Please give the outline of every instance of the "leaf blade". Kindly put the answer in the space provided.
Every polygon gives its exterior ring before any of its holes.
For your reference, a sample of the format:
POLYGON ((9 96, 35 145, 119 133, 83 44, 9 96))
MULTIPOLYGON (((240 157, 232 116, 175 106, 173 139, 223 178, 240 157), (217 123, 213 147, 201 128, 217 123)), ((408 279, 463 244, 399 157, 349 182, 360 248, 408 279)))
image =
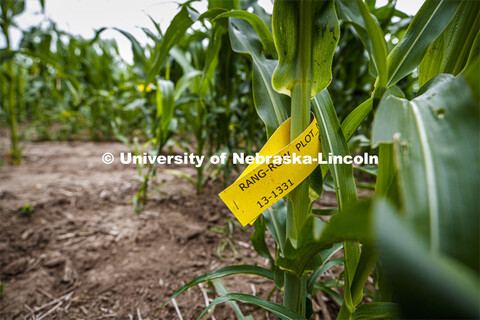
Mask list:
POLYGON ((164 35, 161 44, 156 46, 155 53, 152 57, 152 61, 151 68, 146 78, 146 82, 145 87, 149 85, 157 74, 160 72, 163 63, 167 57, 170 50, 176 43, 180 37, 184 35, 186 31, 197 19, 196 13, 194 12, 185 5, 181 7, 180 12, 174 17, 164 35))
POLYGON ((387 58, 387 66, 389 74, 388 86, 393 85, 417 67, 430 45, 444 29, 448 23, 453 17, 460 3, 459 1, 439 0, 441 1, 427 0, 422 6, 410 24, 405 35, 389 54, 387 58))
POLYGON ((411 101, 393 96, 388 91, 380 104, 374 122, 372 132, 372 144, 393 143, 396 157, 395 161, 399 176, 399 189, 403 203, 403 211, 413 222, 419 232, 427 237, 433 251, 447 253, 461 261, 475 270, 480 270, 480 263, 470 255, 473 249, 479 251, 480 241, 478 229, 479 219, 477 214, 479 207, 477 197, 480 192, 478 183, 475 179, 480 173, 479 162, 480 156, 479 137, 471 134, 478 131, 479 123, 479 109, 463 76, 456 79, 450 75, 439 75, 424 86, 420 91, 421 95, 411 101), (460 212, 469 218, 458 219, 454 213, 460 212))
POLYGON ((255 296, 239 293, 229 293, 225 295, 214 300, 201 314, 197 319, 201 319, 212 307, 218 304, 223 303, 230 301, 234 301, 244 303, 255 305, 273 313, 282 319, 287 320, 305 320, 305 318, 290 310, 286 308, 281 305, 271 302, 265 301, 255 296))
POLYGON ((261 267, 248 265, 236 265, 234 266, 228 266, 217 270, 213 272, 207 273, 199 276, 193 279, 183 286, 176 291, 160 308, 162 308, 169 302, 185 291, 194 286, 200 283, 232 275, 239 274, 249 274, 261 276, 273 280, 274 276, 272 271, 261 267))

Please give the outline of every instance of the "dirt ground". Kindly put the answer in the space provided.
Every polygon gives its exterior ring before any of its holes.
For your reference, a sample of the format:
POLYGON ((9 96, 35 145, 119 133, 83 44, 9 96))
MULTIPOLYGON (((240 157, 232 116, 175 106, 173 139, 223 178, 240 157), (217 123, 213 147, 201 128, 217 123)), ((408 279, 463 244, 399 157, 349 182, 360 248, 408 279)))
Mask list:
MULTIPOLYGON (((255 253, 249 240, 253 227, 246 230, 235 227, 232 236, 228 235, 228 224, 233 222, 233 216, 216 194, 222 189, 219 183, 212 182, 207 185, 203 195, 197 197, 194 187, 187 181, 159 171, 158 181, 162 183, 158 192, 153 192, 142 214, 135 214, 131 201, 139 186, 135 165, 105 164, 100 160, 103 152, 111 152, 115 155, 129 150, 119 143, 65 142, 36 142, 25 145, 23 164, 18 166, 3 165, 0 169, 0 269, 0 280, 4 288, 0 304, 1 319, 180 319, 171 302, 157 314, 157 309, 177 289, 195 276, 232 264, 253 264, 268 267, 267 261, 255 253), (229 241, 235 246, 236 255, 230 247, 222 249, 229 241)), ((214 298, 206 283, 202 288, 196 286, 175 299, 183 319, 195 319, 205 307, 205 297, 214 298)), ((254 294, 265 299, 274 286, 272 282, 253 276, 234 276, 224 279, 228 291, 254 294)), ((335 312, 339 307, 327 297, 318 295, 314 308, 317 320, 335 312)), ((226 304, 216 307, 212 319, 235 319, 233 311, 226 304)), ((253 307, 242 305, 245 315, 251 315, 256 319, 276 319, 253 307)), ((322 204, 328 208, 335 204, 334 194, 327 194, 322 197, 322 204)), ((186 166, 174 167, 193 176, 194 168, 186 166)), ((0 155, 6 155, 7 140, 2 139, 0 155)), ((272 300, 281 304, 281 293, 276 293, 272 300)))

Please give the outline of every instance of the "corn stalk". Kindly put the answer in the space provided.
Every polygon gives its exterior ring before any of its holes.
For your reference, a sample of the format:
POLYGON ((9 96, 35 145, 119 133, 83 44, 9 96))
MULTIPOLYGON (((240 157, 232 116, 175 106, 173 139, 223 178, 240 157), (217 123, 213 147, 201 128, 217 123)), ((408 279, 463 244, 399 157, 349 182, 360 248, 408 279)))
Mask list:
MULTIPOLYGON (((310 122, 310 115, 311 99, 328 85, 331 79, 331 60, 339 35, 337 18, 331 1, 275 1, 272 19, 274 40, 279 57, 279 62, 272 79, 273 86, 277 91, 291 96, 291 122, 290 137, 291 141, 298 137, 308 126, 310 122)), ((286 226, 286 236, 294 245, 298 242, 302 228, 310 216, 309 180, 307 179, 292 191, 288 200, 288 212, 286 226)), ((287 271, 285 275, 284 294, 284 306, 296 312, 301 315, 306 316, 306 278, 303 274, 297 275, 287 271)))
POLYGON ((6 72, 8 76, 8 86, 9 88, 6 101, 3 101, 4 107, 6 107, 10 132, 10 142, 11 146, 10 155, 13 163, 17 164, 21 163, 21 150, 19 144, 19 139, 17 115, 16 96, 16 84, 15 86, 16 76, 14 73, 14 65, 13 54, 11 54, 11 49, 10 28, 13 23, 13 17, 24 11, 24 1, 16 1, 10 0, 1 2, 1 28, 6 40, 6 47, 2 53, 6 55, 6 72))

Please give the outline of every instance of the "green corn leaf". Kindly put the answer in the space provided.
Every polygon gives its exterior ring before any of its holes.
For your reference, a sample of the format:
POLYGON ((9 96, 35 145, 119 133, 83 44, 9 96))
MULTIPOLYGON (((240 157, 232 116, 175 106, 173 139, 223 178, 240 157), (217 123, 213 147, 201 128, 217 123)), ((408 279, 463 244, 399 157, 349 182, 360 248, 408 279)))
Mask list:
POLYGON ((13 16, 15 16, 21 14, 25 9, 25 1, 23 0, 15 0, 11 1, 7 0, 6 2, 13 2, 12 10, 13 16))
MULTIPOLYGON (((466 81, 469 84, 471 92, 476 102, 480 101, 480 90, 477 88, 480 88, 480 75, 477 70, 480 70, 480 57, 475 58, 472 62, 467 62, 467 65, 465 69, 462 73, 466 81)), ((477 40, 480 40, 480 37, 477 37, 477 40)))
POLYGON ((174 106, 174 83, 169 80, 164 80, 162 79, 157 81, 156 99, 157 105, 157 118, 161 118, 160 125, 161 129, 166 129, 169 123, 173 116, 174 106))
POLYGON ((3 24, 8 24, 6 25, 12 24, 12 18, 17 15, 22 13, 25 9, 25 1, 23 0, 5 0, 0 2, 1 14, 1 18, 0 22, 3 24))
POLYGON ((223 8, 211 8, 203 13, 199 16, 198 20, 202 21, 206 19, 214 20, 217 16, 228 11, 227 9, 223 8))
POLYGON ((378 76, 376 86, 376 88, 386 88, 388 71, 387 68, 387 57, 388 51, 383 32, 376 20, 370 13, 368 9, 363 0, 356 0, 357 4, 364 21, 367 32, 372 44, 372 50, 371 54, 378 76))
POLYGON ((398 178, 399 192, 403 201, 402 210, 418 231, 430 245, 433 252, 442 252, 455 258, 478 272, 480 268, 480 264, 474 253, 480 251, 479 220, 479 207, 478 196, 480 192, 478 181, 480 170, 480 143, 478 133, 480 122, 479 108, 473 97, 469 86, 463 77, 456 79, 452 76, 443 74, 436 77, 422 87, 417 98, 410 101, 396 97, 387 92, 380 104, 373 124, 372 135, 372 144, 394 143, 396 169, 399 171, 398 178))
POLYGON ((255 230, 250 239, 254 248, 259 255, 269 260, 271 268, 275 267, 274 266, 274 260, 271 255, 267 245, 265 241, 265 233, 266 229, 265 218, 261 215, 254 223, 255 230))
MULTIPOLYGON (((472 45, 467 62, 463 72, 470 68, 472 64, 479 60, 480 52, 480 32, 478 32, 472 45)), ((473 70, 477 71, 479 69, 477 68, 473 70)))
MULTIPOLYGON (((331 260, 325 261, 318 267, 312 273, 309 277, 308 279, 307 288, 307 292, 313 292, 314 287, 317 279, 326 271, 332 267, 335 266, 342 266, 344 262, 344 258, 343 257, 339 257, 331 260)), ((337 247, 340 249, 341 245, 337 247)))
POLYGON ((227 0, 229 1, 221 0, 208 0, 208 8, 211 10, 217 8, 221 8, 225 10, 231 10, 238 9, 240 5, 240 1, 238 0, 227 0))
MULTIPOLYGON (((312 101, 313 109, 319 125, 323 153, 328 154, 340 155, 344 156, 349 154, 349 149, 344 135, 327 89, 325 89, 316 96, 312 101)), ((343 210, 351 206, 357 199, 356 189, 352 165, 344 164, 331 164, 329 165, 334 181, 338 205, 341 216, 343 210)), ((346 280, 345 289, 345 302, 349 310, 353 310, 354 306, 350 294, 350 286, 353 280, 359 259, 359 252, 358 243, 349 241, 344 243, 345 259, 345 276, 346 280)))
POLYGON ((225 28, 217 23, 212 26, 211 35, 209 39, 209 44, 207 49, 201 83, 201 95, 206 97, 209 83, 211 80, 217 68, 219 60, 219 56, 223 39, 225 32, 225 28))
POLYGON ((187 6, 182 6, 180 12, 174 17, 164 35, 160 44, 155 47, 155 51, 152 60, 151 68, 147 76, 145 87, 151 82, 160 71, 163 63, 168 56, 170 50, 185 33, 188 28, 198 19, 198 13, 194 11, 187 6))
POLYGON ((325 216, 330 216, 338 213, 338 211, 335 207, 335 209, 312 209, 312 214, 316 215, 325 216))
POLYGON ((279 0, 275 2, 273 16, 273 35, 279 58, 279 62, 272 79, 273 87, 279 92, 291 96, 294 84, 300 81, 309 83, 311 90, 310 94, 312 98, 329 85, 332 77, 331 69, 333 56, 339 37, 339 25, 335 10, 333 1, 297 1, 279 0))
POLYGON ((374 165, 368 165, 370 166, 354 167, 354 170, 358 170, 357 171, 366 173, 372 176, 377 176, 378 168, 378 166, 374 165))
POLYGON ((201 319, 210 309, 216 305, 227 302, 232 301, 254 305, 262 308, 269 311, 277 316, 281 319, 288 320, 305 320, 305 318, 290 310, 281 305, 271 302, 265 301, 255 296, 246 294, 238 293, 229 293, 216 299, 202 312, 198 319, 201 319))
MULTIPOLYGON (((349 141, 360 125, 364 121, 365 117, 369 114, 373 107, 373 96, 365 101, 353 110, 345 119, 341 124, 341 128, 344 135, 346 141, 349 141)), ((330 169, 329 166, 325 164, 321 164, 320 166, 322 174, 324 180, 330 169)), ((312 102, 315 103, 315 101, 312 102)))
POLYGON ((273 280, 274 276, 272 271, 261 267, 249 265, 236 265, 234 266, 228 266, 209 273, 204 274, 193 279, 183 286, 176 291, 160 308, 162 308, 169 302, 185 291, 192 287, 204 282, 232 275, 241 274, 248 274, 260 276, 269 279, 273 280))
POLYGON ((283 252, 286 236, 286 223, 287 209, 285 205, 284 200, 278 200, 275 204, 265 211, 262 214, 265 219, 266 226, 272 236, 278 245, 281 253, 283 252))
MULTIPOLYGON (((95 31, 94 37, 90 40, 88 41, 88 45, 93 45, 93 43, 98 42, 98 41, 100 38, 101 33, 102 33, 109 28, 106 27, 103 27, 95 31)), ((118 55, 118 50, 116 50, 117 52, 118 55)))
POLYGON ((143 27, 141 28, 145 35, 155 42, 156 43, 160 41, 161 38, 157 35, 155 34, 149 29, 145 27, 143 27))
MULTIPOLYGON (((346 140, 341 127, 328 91, 325 89, 316 96, 312 101, 313 110, 319 126, 322 146, 322 150, 325 155, 331 154, 344 156, 350 154, 346 140)), ((344 209, 356 201, 357 197, 353 173, 353 168, 351 164, 329 164, 331 170, 337 192, 337 198, 340 210, 344 209)))
MULTIPOLYGON (((374 206, 374 227, 382 265, 382 269, 395 293, 394 300, 399 303, 403 318, 412 319, 476 319, 480 313, 479 303, 480 299, 478 288, 479 279, 478 274, 451 258, 442 254, 431 253, 428 242, 421 238, 419 233, 414 224, 408 217, 401 217, 400 213, 385 200, 377 200, 374 206)), ((467 220, 467 223, 474 223, 464 216, 456 216, 456 219, 467 220)), ((472 255, 478 257, 478 251, 472 250, 472 255)), ((475 245, 473 238, 467 246, 475 245)), ((462 210, 457 213, 463 215, 462 210)))
POLYGON ((457 76, 465 66, 475 38, 479 34, 480 20, 480 2, 476 1, 462 1, 453 18, 445 29, 436 40, 432 43, 419 66, 419 85, 422 86, 431 79, 442 73, 449 73, 457 76))
POLYGON ((400 317, 398 305, 394 303, 388 302, 370 302, 372 303, 367 303, 360 305, 356 311, 352 315, 352 320, 362 320, 385 319, 399 319, 400 317))
POLYGON ((318 292, 322 292, 331 296, 332 298, 339 306, 342 305, 344 300, 343 297, 330 287, 321 282, 316 282, 313 290, 312 294, 316 294, 318 292))
MULTIPOLYGON (((341 126, 342 131, 344 134, 346 141, 349 141, 360 125, 364 121, 365 117, 369 114, 373 107, 373 96, 372 96, 357 107, 348 115, 342 123, 341 126)), ((322 176, 325 180, 325 178, 330 169, 328 165, 322 164, 320 167, 322 172, 322 176)))
POLYGON ((393 203, 400 205, 400 196, 397 183, 397 178, 395 166, 395 157, 393 147, 391 144, 384 144, 382 143, 379 148, 378 156, 379 162, 378 166, 377 179, 375 186, 375 195, 387 198, 393 203))
POLYGON ((41 62, 49 65, 56 70, 61 77, 69 80, 74 86, 77 90, 80 86, 80 83, 77 78, 69 74, 65 71, 63 66, 59 64, 57 60, 53 57, 47 54, 43 54, 38 52, 33 52, 35 51, 21 49, 16 51, 9 51, 13 54, 19 54, 27 56, 32 58, 39 59, 41 62))
POLYGON ((389 144, 380 144, 379 149, 379 163, 377 175, 377 180, 375 186, 375 195, 387 198, 393 203, 400 204, 400 197, 397 183, 397 179, 395 165, 395 157, 394 152, 393 145, 389 144))
POLYGON ((53 55, 50 50, 51 45, 53 37, 49 34, 46 34, 41 37, 41 41, 38 48, 38 52, 39 52, 45 55, 53 56, 53 55))
POLYGON ((196 81, 202 74, 201 72, 192 68, 192 71, 189 72, 182 75, 182 76, 177 82, 175 86, 174 97, 174 101, 177 101, 181 96, 186 89, 191 87, 193 83, 197 82, 196 81))
POLYGON ((261 40, 265 55, 270 58, 276 58, 277 54, 274 43, 272 34, 268 28, 262 20, 256 15, 252 13, 245 11, 236 10, 234 11, 226 12, 221 14, 217 16, 214 20, 215 21, 226 18, 236 18, 243 19, 251 24, 257 35, 261 40))
MULTIPOLYGON (((375 56, 374 47, 372 43, 373 39, 376 41, 375 46, 378 52, 379 48, 380 50, 376 56, 378 57, 383 56, 383 46, 385 42, 384 38, 380 38, 384 31, 378 29, 377 23, 374 17, 367 15, 366 16, 369 23, 369 31, 367 31, 367 26, 362 15, 363 10, 360 10, 360 6, 364 6, 368 13, 369 8, 360 2, 354 1, 335 0, 335 4, 340 18, 345 22, 351 25, 360 40, 372 59, 369 68, 372 75, 377 78, 378 72, 377 68, 373 60, 375 56)), ((382 59, 376 59, 381 63, 387 63, 382 59)), ((385 70, 382 70, 382 78, 384 73, 386 70, 386 65, 384 65, 385 70)), ((385 53, 385 60, 388 52, 385 53)))
POLYGON ((165 169, 161 171, 164 173, 169 174, 179 178, 184 179, 188 181, 194 185, 196 184, 196 180, 190 175, 186 173, 183 171, 175 169, 165 169))
POLYGON ((341 243, 335 243, 332 247, 328 249, 322 250, 319 254, 322 260, 322 264, 323 263, 330 260, 333 256, 335 254, 340 250, 343 249, 343 244, 341 243))
POLYGON ((276 288, 281 290, 283 288, 284 290, 285 284, 285 272, 279 268, 280 267, 275 266, 274 271, 274 279, 276 288))
POLYGON ((373 57, 373 52, 372 41, 368 35, 366 26, 360 10, 359 3, 356 1, 349 1, 335 0, 335 6, 338 12, 339 18, 344 21, 350 23, 354 28, 358 36, 368 53, 373 57))
POLYGON ((389 54, 387 58, 387 67, 389 74, 388 86, 393 85, 412 71, 418 66, 432 42, 438 37, 448 24, 453 17, 461 2, 460 1, 440 0, 427 0, 413 19, 405 35, 389 54))
POLYGON ((241 19, 229 18, 229 32, 232 49, 236 52, 250 54, 253 62, 253 93, 255 105, 258 114, 265 124, 267 129, 267 135, 269 136, 289 117, 289 111, 290 99, 284 95, 280 94, 273 89, 271 82, 273 73, 277 64, 277 60, 269 60, 262 54, 263 46, 261 41, 249 23, 241 19))
POLYGON ((181 50, 177 47, 173 47, 170 51, 170 55, 175 61, 175 62, 179 64, 182 69, 183 74, 186 74, 192 71, 197 70, 192 66, 192 62, 190 56, 185 52, 181 50))
POLYGON ((4 63, 5 62, 9 61, 14 58, 15 54, 15 52, 10 50, 4 49, 0 49, 0 65, 4 63))
MULTIPOLYGON (((391 145, 383 144, 380 147, 379 157, 380 161, 378 168, 378 174, 375 186, 375 196, 380 197, 388 196, 393 201, 398 202, 399 198, 394 163, 393 152, 393 148, 391 145)), ((377 261, 378 254, 371 244, 367 243, 362 246, 361 254, 351 286, 352 297, 354 305, 359 304, 363 298, 363 289, 370 274, 377 261)))
POLYGON ((356 306, 363 300, 363 289, 370 275, 372 270, 376 263, 378 256, 373 247, 370 243, 363 243, 361 250, 361 254, 356 268, 354 277, 351 283, 351 293, 353 305, 356 306))
POLYGON ((136 39, 132 34, 126 31, 116 28, 112 28, 115 30, 119 32, 127 38, 131 43, 133 55, 134 63, 135 67, 140 70, 146 75, 146 73, 148 70, 149 66, 149 62, 145 54, 144 48, 143 47, 136 39))
POLYGON ((201 96, 207 96, 208 92, 209 86, 216 71, 218 66, 220 53, 223 42, 224 35, 228 26, 228 25, 220 23, 215 23, 215 18, 227 10, 223 8, 214 8, 208 10, 201 15, 198 19, 202 21, 206 19, 210 19, 213 25, 210 32, 207 50, 206 49, 205 58, 200 87, 200 92, 199 90, 201 96))
POLYGON ((323 192, 323 175, 322 168, 321 166, 317 166, 313 172, 312 172, 308 178, 309 182, 309 195, 310 201, 313 205, 313 203, 316 199, 320 198, 323 192))
MULTIPOLYGON (((284 252, 277 260, 276 263, 280 268, 287 270, 299 276, 303 275, 313 257, 314 257, 323 250, 331 248, 333 244, 345 241, 345 242, 358 241, 367 242, 371 240, 370 224, 371 224, 370 208, 371 204, 370 201, 362 201, 353 205, 349 208, 335 215, 326 223, 317 217, 311 216, 308 219, 300 233, 300 237, 295 247, 291 241, 286 241, 284 252)), ((352 279, 355 271, 353 268, 352 279)))
MULTIPOLYGON (((230 302, 227 302, 234 311, 236 316, 238 320, 253 320, 253 316, 249 316, 245 317, 242 312, 237 303, 233 301, 228 301, 230 302)), ((220 279, 216 279, 212 281, 212 282, 215 288, 215 289, 220 296, 224 296, 228 294, 228 292, 225 286, 221 280, 220 279)))
POLYGON ((151 21, 158 33, 160 39, 163 35, 163 34, 159 24, 149 15, 147 14, 148 17, 150 21, 151 21))

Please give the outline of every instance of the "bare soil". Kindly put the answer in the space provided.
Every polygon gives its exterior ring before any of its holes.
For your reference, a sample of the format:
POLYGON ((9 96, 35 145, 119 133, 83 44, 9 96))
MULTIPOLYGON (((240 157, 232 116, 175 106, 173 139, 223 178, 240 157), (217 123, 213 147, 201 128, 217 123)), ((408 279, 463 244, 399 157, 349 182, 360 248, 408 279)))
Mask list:
MULTIPOLYGON (((230 236, 228 225, 234 222, 233 216, 217 195, 221 188, 220 182, 211 181, 200 196, 196 195, 195 188, 187 181, 159 171, 157 179, 159 187, 151 192, 148 203, 141 214, 135 214, 131 201, 139 186, 137 171, 134 165, 121 165, 118 160, 114 164, 106 165, 100 160, 103 152, 111 152, 116 155, 129 149, 118 143, 65 142, 36 142, 25 145, 23 165, 14 166, 4 165, 0 169, 0 280, 4 288, 0 303, 0 319, 179 319, 172 302, 159 312, 158 308, 178 288, 196 276, 231 264, 252 264, 268 267, 268 262, 254 252, 249 240, 253 227, 246 230, 236 227, 230 236), (232 243, 236 251, 232 250, 226 243, 232 243)), ((195 319, 205 307, 205 297, 214 298, 214 294, 205 283, 202 288, 196 286, 175 299, 183 319, 195 319)), ((224 279, 228 291, 254 294, 265 299, 274 286, 272 282, 257 277, 240 275, 224 279)), ((316 319, 325 318, 339 307, 327 297, 318 295, 314 308, 316 319)), ((216 307, 213 315, 217 319, 235 319, 234 312, 226 304, 216 307)), ((276 319, 257 308, 241 305, 243 312, 257 319, 276 319)), ((322 206, 335 206, 335 195, 327 193, 322 198, 322 206)), ((187 166, 178 166, 174 168, 194 176, 195 170, 187 166)), ((0 155, 6 155, 6 140, 1 140, 0 155)), ((277 292, 271 300, 281 303, 281 294, 277 292)))

